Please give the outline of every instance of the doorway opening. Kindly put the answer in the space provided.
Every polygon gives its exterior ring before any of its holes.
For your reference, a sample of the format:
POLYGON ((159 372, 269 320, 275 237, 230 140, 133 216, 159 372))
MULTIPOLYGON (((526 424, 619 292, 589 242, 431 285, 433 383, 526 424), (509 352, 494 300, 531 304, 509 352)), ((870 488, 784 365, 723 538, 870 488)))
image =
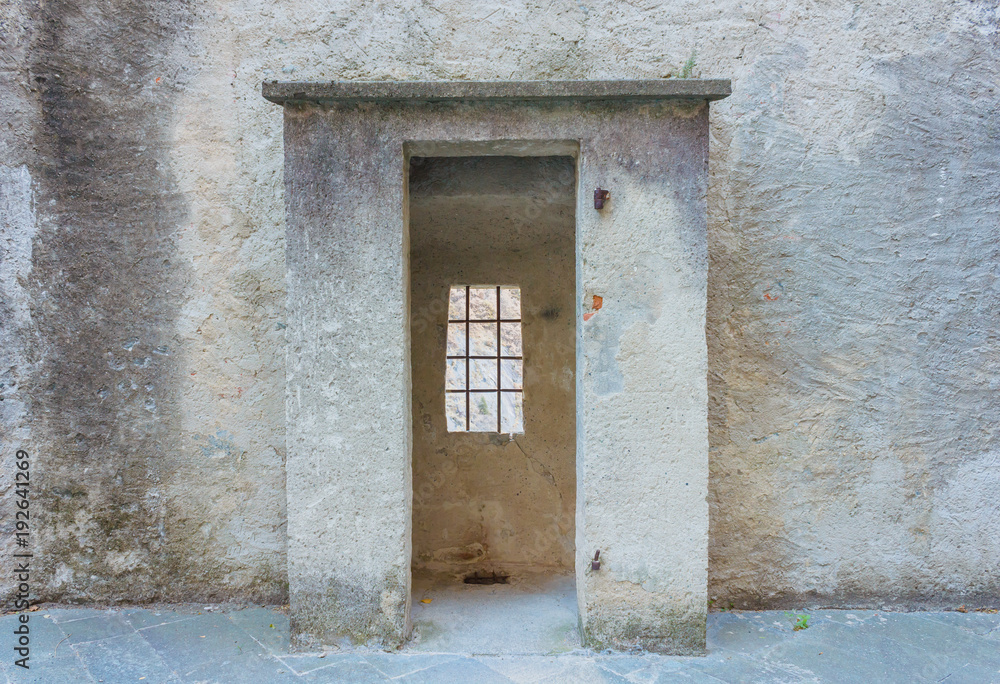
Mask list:
POLYGON ((572 156, 413 156, 409 160, 408 193, 412 410, 412 649, 485 653, 523 652, 548 653, 579 647, 575 583, 576 449, 575 326, 576 294, 575 251, 576 161, 572 156))

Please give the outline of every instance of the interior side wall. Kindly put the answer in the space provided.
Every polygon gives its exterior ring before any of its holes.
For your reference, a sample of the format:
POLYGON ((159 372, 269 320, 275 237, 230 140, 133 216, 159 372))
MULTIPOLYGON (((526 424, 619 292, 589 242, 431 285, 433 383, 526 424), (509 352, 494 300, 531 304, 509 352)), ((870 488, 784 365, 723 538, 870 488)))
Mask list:
POLYGON ((575 507, 575 345, 574 338, 575 258, 575 169, 572 157, 480 157, 414 158, 410 166, 411 314, 413 410, 413 569, 463 573, 481 569, 514 572, 519 568, 550 568, 571 571, 574 563, 575 507), (524 434, 447 433, 444 407, 446 324, 449 287, 454 284, 507 284, 521 287, 524 349, 524 434))

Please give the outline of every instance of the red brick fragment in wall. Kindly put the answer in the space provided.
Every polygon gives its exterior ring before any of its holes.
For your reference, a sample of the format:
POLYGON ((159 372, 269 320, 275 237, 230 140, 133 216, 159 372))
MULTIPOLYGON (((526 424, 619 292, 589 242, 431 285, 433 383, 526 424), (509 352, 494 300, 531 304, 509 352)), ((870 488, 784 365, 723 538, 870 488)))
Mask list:
POLYGON ((602 308, 603 303, 603 299, 601 296, 593 295, 592 306, 593 311, 585 313, 583 317, 584 321, 588 321, 595 315, 596 311, 602 308))

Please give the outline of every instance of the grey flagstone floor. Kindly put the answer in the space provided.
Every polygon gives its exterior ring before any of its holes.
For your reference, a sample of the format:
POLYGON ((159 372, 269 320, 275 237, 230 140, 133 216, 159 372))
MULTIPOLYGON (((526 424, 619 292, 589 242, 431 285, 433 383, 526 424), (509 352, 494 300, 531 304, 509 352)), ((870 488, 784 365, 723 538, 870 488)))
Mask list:
POLYGON ((485 655, 404 651, 397 653, 368 652, 313 654, 289 653, 288 617, 279 609, 189 606, 105 609, 43 607, 30 614, 30 671, 14 666, 16 615, 0 617, 0 670, 8 682, 82 683, 87 682, 236 682, 240 683, 295 682, 515 683, 600 682, 647 684, 658 682, 948 682, 1000 683, 1000 614, 941 612, 906 613, 840 610, 809 610, 809 628, 793 632, 791 618, 784 611, 711 613, 708 624, 708 656, 699 658, 594 653, 582 650, 556 655, 485 655))

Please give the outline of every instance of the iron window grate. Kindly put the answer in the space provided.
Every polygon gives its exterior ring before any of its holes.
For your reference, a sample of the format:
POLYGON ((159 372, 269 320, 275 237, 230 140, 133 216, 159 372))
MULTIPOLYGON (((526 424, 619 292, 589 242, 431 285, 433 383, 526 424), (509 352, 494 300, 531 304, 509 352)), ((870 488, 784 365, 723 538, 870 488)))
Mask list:
POLYGON ((523 341, 521 335, 522 314, 519 288, 510 286, 464 286, 452 286, 450 291, 446 359, 446 412, 449 432, 523 433, 523 341))

